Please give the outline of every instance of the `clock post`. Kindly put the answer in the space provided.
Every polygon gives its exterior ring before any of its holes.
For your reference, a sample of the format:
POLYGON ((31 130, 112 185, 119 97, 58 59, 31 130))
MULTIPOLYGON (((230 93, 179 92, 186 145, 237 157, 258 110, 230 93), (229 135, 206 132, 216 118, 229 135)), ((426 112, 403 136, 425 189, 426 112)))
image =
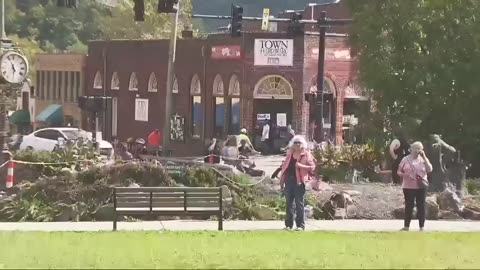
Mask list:
POLYGON ((5 150, 6 124, 6 117, 7 113, 6 106, 8 96, 7 92, 13 87, 22 84, 27 79, 28 69, 28 61, 19 48, 15 47, 12 41, 7 38, 5 30, 5 0, 0 0, 0 17, 1 15, 0 24, 0 149, 2 152, 0 155, 0 164, 3 164, 4 160, 3 150, 5 150))

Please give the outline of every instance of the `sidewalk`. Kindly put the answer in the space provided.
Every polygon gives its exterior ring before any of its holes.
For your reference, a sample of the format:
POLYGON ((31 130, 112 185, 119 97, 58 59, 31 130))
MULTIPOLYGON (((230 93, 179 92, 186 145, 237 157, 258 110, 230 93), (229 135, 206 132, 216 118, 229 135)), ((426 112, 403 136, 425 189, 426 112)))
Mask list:
MULTIPOLYGON (((343 220, 327 221, 309 220, 307 223, 307 231, 378 231, 387 232, 398 231, 403 225, 403 220, 343 220)), ((0 223, 0 231, 112 231, 113 222, 55 222, 53 223, 0 223)), ((176 220, 174 221, 122 222, 118 222, 118 230, 131 231, 155 231, 160 230, 183 231, 200 231, 204 230, 213 231, 217 230, 218 223, 215 221, 196 221, 176 220)), ((426 231, 463 232, 480 232, 480 222, 460 221, 427 221, 426 226, 426 231)), ((233 231, 268 230, 279 230, 283 228, 283 221, 224 221, 224 230, 233 231)), ((414 220, 411 227, 411 231, 418 231, 418 222, 414 220)))

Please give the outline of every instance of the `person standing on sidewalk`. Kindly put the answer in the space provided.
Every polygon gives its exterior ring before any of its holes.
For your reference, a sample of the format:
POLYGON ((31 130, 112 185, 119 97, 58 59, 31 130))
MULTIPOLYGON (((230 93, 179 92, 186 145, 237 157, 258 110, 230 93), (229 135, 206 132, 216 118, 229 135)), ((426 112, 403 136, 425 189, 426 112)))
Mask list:
POLYGON ((288 151, 285 159, 282 164, 280 186, 285 196, 286 202, 286 212, 285 229, 292 229, 294 213, 296 213, 295 222, 298 230, 305 230, 305 190, 305 184, 308 180, 310 175, 315 169, 315 162, 313 157, 308 148, 307 142, 303 136, 297 135, 292 138, 289 144, 288 151))
POLYGON ((410 154, 402 159, 397 172, 404 182, 402 184, 405 201, 405 215, 403 231, 408 231, 412 217, 415 204, 416 204, 420 230, 423 231, 425 223, 426 215, 425 211, 426 189, 419 184, 419 179, 427 179, 427 173, 432 172, 433 168, 431 163, 423 151, 423 144, 420 142, 416 142, 411 145, 410 154))

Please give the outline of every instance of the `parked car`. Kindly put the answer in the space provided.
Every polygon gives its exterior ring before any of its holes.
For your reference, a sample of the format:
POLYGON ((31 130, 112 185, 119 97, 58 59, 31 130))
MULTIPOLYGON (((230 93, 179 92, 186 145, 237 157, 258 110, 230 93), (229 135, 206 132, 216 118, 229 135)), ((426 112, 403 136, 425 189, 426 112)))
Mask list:
MULTIPOLYGON (((28 135, 23 136, 23 138, 19 148, 21 150, 26 149, 37 150, 41 150, 52 151, 59 147, 62 141, 64 142, 72 140, 75 141, 81 138, 85 140, 91 140, 92 138, 91 133, 81 129, 75 128, 44 128, 36 131, 28 135)), ((100 154, 110 156, 113 152, 113 146, 109 142, 102 140, 98 141, 99 145, 100 154)))

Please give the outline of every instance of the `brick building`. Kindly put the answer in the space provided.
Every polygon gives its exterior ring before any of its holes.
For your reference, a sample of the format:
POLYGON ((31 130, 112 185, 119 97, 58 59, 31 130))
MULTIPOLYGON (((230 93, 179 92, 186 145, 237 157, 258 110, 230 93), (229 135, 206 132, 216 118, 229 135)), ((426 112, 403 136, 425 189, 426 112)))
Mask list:
POLYGON ((86 63, 86 55, 78 54, 38 54, 36 64, 36 76, 35 107, 36 117, 34 123, 34 129, 44 126, 63 126, 82 127, 83 118, 81 109, 78 106, 78 97, 83 95, 85 78, 84 74, 86 63))
MULTIPOLYGON (((257 143, 262 124, 269 119, 278 126, 277 146, 283 144, 287 124, 291 124, 297 133, 308 134, 310 119, 310 105, 305 99, 304 94, 315 89, 318 53, 318 33, 312 32, 296 35, 280 31, 275 33, 269 32, 245 32, 240 38, 233 38, 226 34, 213 34, 205 39, 182 39, 177 42, 176 77, 173 90, 172 119, 174 130, 171 135, 174 142, 172 146, 174 155, 193 155, 202 153, 206 141, 214 137, 224 137, 229 134, 238 134, 240 128, 246 128, 257 143)), ((86 95, 112 96, 112 105, 108 108, 101 127, 106 139, 117 136, 122 140, 129 138, 145 137, 154 129, 163 127, 164 120, 168 52, 168 40, 134 41, 119 40, 115 41, 94 41, 89 44, 86 74, 86 95)), ((347 36, 343 33, 327 33, 326 45, 325 89, 330 94, 325 101, 325 130, 336 143, 343 143, 344 111, 348 111, 349 101, 361 99, 359 89, 354 83, 354 61, 351 57, 347 36)))

